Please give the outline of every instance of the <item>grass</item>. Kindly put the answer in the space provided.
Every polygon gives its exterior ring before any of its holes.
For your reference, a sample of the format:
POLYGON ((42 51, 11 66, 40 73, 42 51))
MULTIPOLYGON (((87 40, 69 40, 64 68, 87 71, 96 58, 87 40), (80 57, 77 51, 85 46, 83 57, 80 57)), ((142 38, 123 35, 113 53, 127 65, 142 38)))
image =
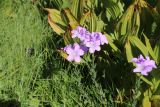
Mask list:
MULTIPOLYGON (((46 16, 43 18, 41 17, 45 15, 40 11, 41 9, 32 3, 27 1, 13 0, 5 0, 0 2, 0 7, 1 11, 0 16, 1 21, 0 22, 0 74, 0 91, 1 107, 10 107, 10 105, 17 107, 17 106, 26 107, 68 107, 110 107, 117 107, 122 106, 133 107, 137 104, 137 100, 131 97, 126 97, 126 101, 124 97, 125 97, 126 90, 121 88, 125 85, 118 86, 119 82, 123 82, 125 77, 123 72, 127 70, 123 69, 116 75, 118 76, 113 77, 112 71, 119 71, 114 67, 117 66, 122 67, 123 60, 115 64, 113 61, 113 65, 107 65, 107 62, 103 62, 104 66, 96 65, 94 61, 85 65, 77 65, 69 63, 64 60, 56 53, 56 49, 63 46, 62 40, 56 35, 52 31, 47 23, 46 16), (122 81, 119 81, 112 78, 119 78, 119 73, 123 76, 122 81), (98 75, 103 79, 98 78, 97 75, 98 75), (106 68, 105 63, 107 66, 106 68), (122 102, 119 101, 123 100, 122 102)), ((135 94, 138 89, 138 85, 131 87, 136 89, 135 94)), ((141 84, 138 80, 136 84, 141 84)))

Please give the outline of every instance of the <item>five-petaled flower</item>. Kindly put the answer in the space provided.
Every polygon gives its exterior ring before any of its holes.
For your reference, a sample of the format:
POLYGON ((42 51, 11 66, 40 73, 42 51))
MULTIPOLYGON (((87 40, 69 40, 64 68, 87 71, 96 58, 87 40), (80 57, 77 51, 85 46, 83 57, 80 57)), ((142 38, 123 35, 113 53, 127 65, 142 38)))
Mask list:
POLYGON ((143 75, 147 76, 149 72, 150 72, 154 69, 152 68, 157 68, 154 60, 150 60, 150 59, 147 55, 146 59, 141 55, 137 58, 133 58, 132 61, 133 62, 136 64, 136 68, 132 71, 136 73, 138 72, 142 74, 143 75))
POLYGON ((73 38, 79 38, 80 42, 79 44, 77 43, 76 43, 73 45, 67 45, 64 49, 64 50, 68 55, 67 60, 70 61, 80 62, 81 58, 80 56, 85 55, 83 54, 87 52, 94 53, 96 51, 100 51, 101 47, 99 46, 106 44, 108 44, 108 41, 105 35, 104 35, 100 32, 89 32, 86 28, 79 26, 77 28, 71 31, 72 37, 73 38))
POLYGON ((81 46, 77 43, 72 44, 74 45, 67 45, 64 49, 68 55, 67 60, 70 61, 80 62, 81 61, 81 57, 80 56, 84 55, 84 52, 82 48, 81 50, 81 46))

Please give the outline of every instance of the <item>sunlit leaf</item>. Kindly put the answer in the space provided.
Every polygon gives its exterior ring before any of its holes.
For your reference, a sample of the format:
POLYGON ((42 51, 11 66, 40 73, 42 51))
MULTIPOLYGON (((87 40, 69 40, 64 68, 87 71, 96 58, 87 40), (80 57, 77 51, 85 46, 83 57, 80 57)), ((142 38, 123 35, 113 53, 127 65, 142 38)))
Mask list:
POLYGON ((63 4, 63 0, 52 0, 55 6, 59 9, 61 8, 63 4))
POLYGON ((128 43, 127 41, 125 45, 126 53, 126 54, 128 62, 132 62, 131 61, 133 57, 131 46, 129 40, 128 43))
POLYGON ((115 19, 120 18, 123 12, 123 6, 121 2, 120 1, 108 0, 108 2, 104 3, 104 6, 106 6, 106 16, 110 22, 111 17, 113 20, 117 20, 115 19))
POLYGON ((156 57, 150 43, 148 38, 144 35, 145 39, 146 47, 148 51, 152 57, 156 62, 157 64, 158 62, 158 57, 156 57))
POLYGON ((143 43, 139 38, 135 36, 131 36, 130 39, 131 43, 135 45, 146 57, 148 55, 148 51, 146 47, 143 43))
POLYGON ((113 41, 112 37, 111 37, 107 34, 105 32, 105 36, 106 36, 110 46, 111 46, 114 51, 119 52, 120 52, 120 51, 117 46, 113 43, 113 41))
POLYGON ((154 49, 154 53, 158 61, 157 61, 159 65, 160 53, 160 42, 158 41, 155 46, 154 49))
POLYGON ((117 27, 117 30, 121 33, 119 34, 124 35, 129 31, 131 31, 131 29, 130 29, 132 25, 129 24, 128 26, 128 23, 131 23, 133 14, 134 12, 134 5, 130 5, 129 7, 124 14, 121 19, 118 23, 116 29, 117 27))
POLYGON ((79 19, 80 19, 83 14, 83 12, 84 0, 73 0, 71 7, 71 11, 76 18, 79 19))
POLYGON ((45 8, 46 12, 47 10, 49 14, 48 15, 48 21, 50 25, 55 32, 60 35, 60 34, 65 33, 65 24, 61 18, 60 13, 59 11, 55 9, 51 9, 45 8))
POLYGON ((67 18, 70 26, 72 29, 78 28, 77 27, 79 24, 77 20, 73 15, 71 12, 72 11, 68 8, 64 8, 66 9, 63 9, 63 11, 67 18))
POLYGON ((151 107, 151 103, 148 96, 145 96, 143 100, 142 105, 144 107, 151 107))

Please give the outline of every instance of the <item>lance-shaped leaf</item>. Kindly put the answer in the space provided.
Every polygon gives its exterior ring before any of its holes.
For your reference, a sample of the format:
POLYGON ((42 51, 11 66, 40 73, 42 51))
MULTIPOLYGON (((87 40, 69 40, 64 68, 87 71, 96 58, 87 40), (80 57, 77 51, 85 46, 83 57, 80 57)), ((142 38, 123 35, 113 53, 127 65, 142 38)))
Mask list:
POLYGON ((61 8, 63 4, 63 0, 52 0, 54 5, 59 9, 61 8))
POLYGON ((55 32, 60 35, 60 34, 65 33, 66 26, 62 19, 59 11, 55 9, 51 9, 45 8, 46 12, 47 10, 49 14, 48 15, 48 21, 50 25, 55 32))
POLYGON ((125 45, 126 54, 128 62, 132 62, 131 61, 133 57, 131 46, 129 41, 127 41, 125 45))
POLYGON ((154 49, 154 53, 156 57, 157 58, 159 59, 157 59, 159 64, 160 59, 159 61, 160 57, 160 41, 158 41, 155 46, 154 49))
POLYGON ((113 43, 113 41, 112 37, 105 33, 105 35, 107 38, 108 42, 112 49, 116 52, 120 52, 120 51, 117 46, 113 43))
POLYGON ((69 31, 67 30, 65 34, 63 36, 64 41, 65 45, 67 45, 73 43, 73 38, 72 40, 71 35, 69 31))
POLYGON ((147 48, 149 53, 156 62, 157 64, 158 62, 158 57, 155 56, 157 55, 155 55, 150 43, 148 38, 144 35, 145 39, 146 47, 147 48))
POLYGON ((116 20, 116 19, 121 17, 123 11, 123 7, 124 7, 122 3, 119 1, 109 0, 107 1, 103 1, 103 4, 106 8, 106 17, 108 18, 109 22, 111 18, 115 20, 116 20))
POLYGON ((89 28, 91 32, 96 31, 97 23, 96 16, 92 11, 89 18, 89 28))
POLYGON ((73 0, 71 7, 71 11, 73 14, 77 19, 80 19, 83 13, 84 0, 73 0))
POLYGON ((132 32, 130 33, 138 35, 138 33, 140 26, 140 12, 136 9, 133 15, 132 22, 132 29, 131 27, 132 31, 132 32))
POLYGON ((134 34, 134 35, 138 33, 140 25, 140 14, 143 7, 144 9, 147 5, 147 3, 143 0, 135 0, 128 8, 124 14, 121 19, 118 23, 116 29, 117 27, 117 29, 120 33, 122 35, 127 35, 125 34, 129 35, 134 34))
POLYGON ((142 102, 142 107, 151 107, 151 103, 149 97, 147 96, 145 96, 142 102))
POLYGON ((146 57, 148 55, 148 51, 146 47, 138 37, 134 36, 130 36, 129 39, 133 45, 134 44, 146 57))
POLYGON ((132 18, 134 11, 134 5, 133 4, 129 6, 129 7, 124 14, 121 19, 118 23, 116 27, 116 28, 120 33, 121 35, 125 35, 127 32, 128 31, 132 30, 130 29, 132 25, 131 24, 132 18))
POLYGON ((80 21, 81 25, 87 25, 88 26, 88 30, 91 32, 96 31, 97 23, 96 15, 93 13, 93 10, 92 12, 90 11, 85 14, 84 15, 81 19, 80 21))
POLYGON ((83 25, 85 24, 85 22, 89 16, 90 15, 90 11, 86 13, 85 13, 80 20, 80 24, 83 25))
POLYGON ((90 12, 85 13, 82 17, 80 21, 80 24, 83 25, 87 25, 90 32, 96 32, 94 31, 101 32, 102 31, 105 25, 105 23, 97 17, 95 13, 92 11, 88 11, 90 12))
POLYGON ((79 24, 78 22, 71 12, 72 11, 68 8, 64 8, 66 9, 62 9, 64 10, 62 11, 69 23, 69 24, 72 29, 76 29, 79 24))

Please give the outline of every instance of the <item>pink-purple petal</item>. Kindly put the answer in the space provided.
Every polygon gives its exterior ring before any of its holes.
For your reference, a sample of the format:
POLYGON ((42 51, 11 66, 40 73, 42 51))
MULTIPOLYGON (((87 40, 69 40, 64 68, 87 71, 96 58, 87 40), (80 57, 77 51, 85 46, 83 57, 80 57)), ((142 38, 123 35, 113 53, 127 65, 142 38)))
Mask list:
POLYGON ((75 62, 80 62, 81 60, 80 56, 77 56, 74 58, 75 62))
POLYGON ((133 62, 136 64, 136 68, 132 71, 135 72, 139 72, 143 75, 147 76, 149 72, 151 72, 154 68, 158 68, 156 66, 156 64, 154 60, 150 60, 149 56, 146 57, 146 59, 141 55, 137 58, 133 58, 132 61, 133 62))

